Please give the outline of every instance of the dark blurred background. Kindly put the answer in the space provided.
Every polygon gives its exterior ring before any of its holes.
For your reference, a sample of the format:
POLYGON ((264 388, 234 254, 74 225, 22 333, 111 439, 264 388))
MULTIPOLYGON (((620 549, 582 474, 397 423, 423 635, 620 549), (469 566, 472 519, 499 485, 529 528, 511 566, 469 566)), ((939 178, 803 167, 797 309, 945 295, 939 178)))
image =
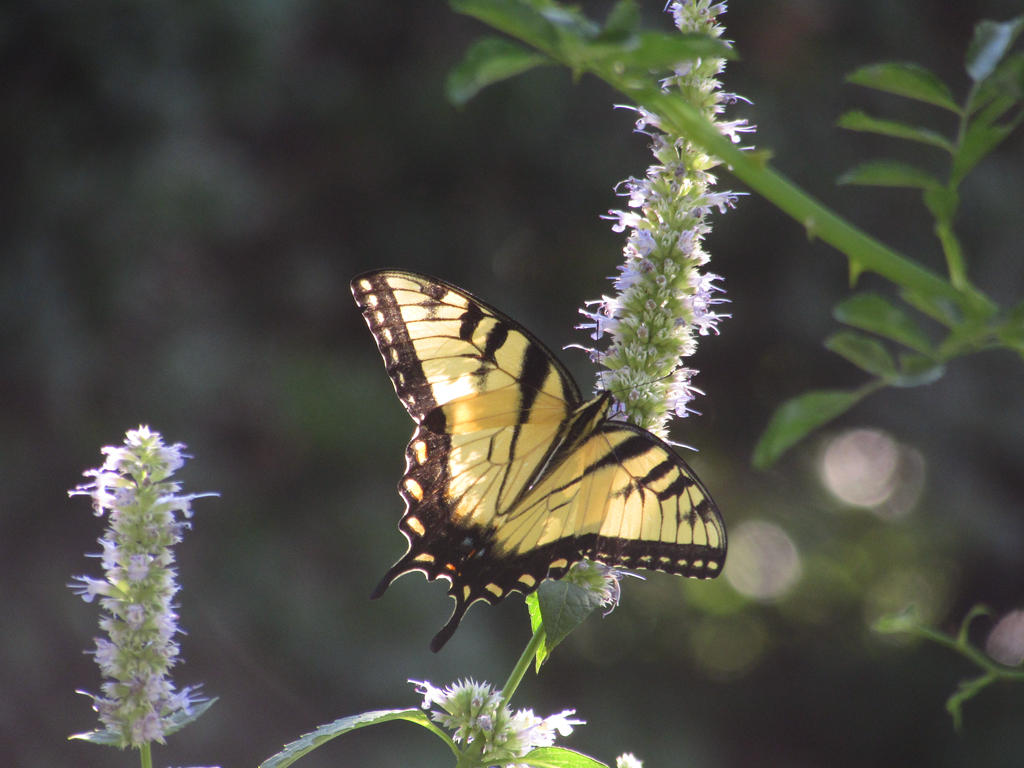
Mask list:
MULTIPOLYGON (((80 688, 97 692, 101 679, 90 655, 98 613, 64 587, 73 574, 99 575, 96 540, 103 529, 85 501, 65 494, 129 428, 147 423, 196 457, 180 475, 189 492, 220 491, 221 497, 196 501, 195 528, 179 548, 183 663, 174 676, 179 686, 201 682, 220 703, 155 753, 156 765, 252 766, 304 731, 346 714, 419 703, 407 678, 444 683, 466 675, 502 684, 529 635, 520 597, 475 609, 440 655, 426 648, 451 608, 443 586, 409 576, 372 603, 368 592, 406 545, 395 527, 403 508, 395 490, 411 428, 349 294, 348 280, 360 270, 386 265, 428 271, 465 286, 519 318, 554 348, 590 341, 573 327, 582 303, 607 291, 623 242, 598 215, 622 204, 612 186, 647 167, 648 152, 617 96, 596 81, 545 68, 489 90, 460 111, 443 98, 444 76, 483 27, 437 3, 299 2, 85 3, 33 0, 0 9, 2 215, 0 481, 9 491, 0 522, 2 633, 0 648, 0 748, 5 766, 132 766, 137 757, 65 739, 97 724, 80 688)), ((971 635, 981 645, 998 616, 1024 603, 1024 409, 1020 360, 1002 351, 959 360, 932 387, 882 392, 763 474, 748 466, 755 439, 780 401, 809 388, 857 385, 862 374, 823 349, 832 305, 849 291, 844 259, 753 195, 714 223, 711 270, 725 276, 732 316, 694 357, 702 415, 676 424, 672 437, 701 449, 688 457, 716 498, 730 526, 732 550, 724 579, 706 584, 660 575, 625 583, 623 604, 607 618, 594 617, 558 650, 539 679, 529 674, 514 702, 543 714, 574 707, 587 722, 567 743, 607 761, 630 749, 650 766, 1016 766, 1024 763, 1024 689, 997 685, 966 705, 963 733, 954 733, 943 701, 974 668, 943 649, 871 632, 873 619, 914 602, 930 622, 949 631, 978 600, 996 609, 971 635)), ((835 118, 854 107, 954 131, 950 115, 844 84, 844 73, 880 59, 916 60, 965 93, 962 57, 975 21, 1020 13, 1020 2, 734 1, 724 21, 743 58, 728 65, 726 87, 753 100, 732 110, 760 126, 752 143, 772 151, 778 168, 882 240, 942 271, 941 255, 916 193, 835 186, 834 178, 862 158, 908 154, 899 143, 838 130, 835 118)), ((975 282, 1004 305, 1020 298, 1024 147, 1018 134, 967 178, 958 224, 975 282)), ((421 728, 393 723, 350 735, 314 753, 303 765, 446 766, 452 756, 421 728)), ((594 376, 582 352, 562 354, 587 390, 594 376)), ((912 158, 940 171, 942 157, 912 148, 912 158)), ((652 2, 648 22, 667 29, 669 21, 652 2)))

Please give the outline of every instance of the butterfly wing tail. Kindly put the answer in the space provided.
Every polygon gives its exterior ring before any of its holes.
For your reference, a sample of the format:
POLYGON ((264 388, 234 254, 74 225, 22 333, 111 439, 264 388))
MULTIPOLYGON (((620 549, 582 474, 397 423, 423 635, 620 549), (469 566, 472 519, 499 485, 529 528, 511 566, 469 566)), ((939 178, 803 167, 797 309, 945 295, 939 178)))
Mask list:
POLYGON ((468 608, 469 604, 457 594, 451 594, 456 601, 456 605, 448 621, 445 625, 433 638, 430 643, 430 650, 436 653, 444 646, 454 633, 468 608))
POLYGON ((392 574, 390 570, 378 583, 370 595, 370 599, 377 599, 382 596, 395 578, 397 574, 392 574))
MULTIPOLYGON (((446 573, 440 573, 435 569, 428 568, 416 563, 416 551, 412 550, 390 568, 371 593, 370 598, 375 599, 381 597, 393 581, 403 574, 416 570, 423 572, 428 579, 432 581, 439 578, 444 578, 451 581, 451 576, 446 573)), ((458 589, 454 583, 449 590, 449 594, 457 603, 448 621, 432 640, 429 646, 433 652, 437 652, 444 646, 454 633, 466 612, 473 601, 467 599, 468 589, 458 589)))

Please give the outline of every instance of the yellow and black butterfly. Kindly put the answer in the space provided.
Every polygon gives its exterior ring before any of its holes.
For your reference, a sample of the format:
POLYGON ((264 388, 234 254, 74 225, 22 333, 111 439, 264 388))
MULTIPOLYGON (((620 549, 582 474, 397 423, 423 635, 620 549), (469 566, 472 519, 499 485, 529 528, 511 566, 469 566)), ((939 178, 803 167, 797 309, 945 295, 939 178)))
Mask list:
POLYGON ((398 487, 407 507, 398 527, 410 542, 407 553, 386 573, 371 596, 378 598, 399 575, 420 570, 430 580, 446 578, 456 604, 450 619, 430 644, 435 652, 451 637, 469 606, 481 600, 495 605, 510 592, 531 593, 544 578, 560 578, 573 563, 585 558, 616 566, 657 570, 699 578, 712 578, 720 573, 726 553, 726 530, 714 501, 686 463, 664 441, 638 427, 610 418, 611 395, 606 392, 585 403, 571 375, 546 347, 517 322, 462 289, 441 280, 409 272, 386 270, 362 273, 352 280, 352 293, 378 345, 397 395, 417 425, 406 451, 406 472, 398 487))

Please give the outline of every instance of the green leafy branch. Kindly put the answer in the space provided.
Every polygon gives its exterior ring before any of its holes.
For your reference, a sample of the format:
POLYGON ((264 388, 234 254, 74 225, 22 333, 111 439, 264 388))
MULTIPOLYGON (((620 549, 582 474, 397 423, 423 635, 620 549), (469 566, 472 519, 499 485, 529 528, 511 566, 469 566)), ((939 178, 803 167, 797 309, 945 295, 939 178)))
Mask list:
POLYGON ((668 71, 682 60, 711 56, 733 58, 733 50, 714 38, 639 30, 639 11, 631 0, 618 1, 603 24, 553 0, 450 0, 455 11, 470 15, 513 38, 486 38, 473 45, 448 80, 450 100, 461 105, 485 87, 541 65, 561 64, 576 75, 592 74, 659 117, 668 131, 687 136, 722 161, 734 175, 805 227, 809 236, 823 240, 846 256, 852 281, 870 271, 895 284, 901 302, 875 293, 858 293, 836 306, 835 318, 852 328, 830 336, 825 345, 873 377, 857 388, 810 391, 780 405, 754 450, 754 465, 766 467, 807 434, 853 407, 866 396, 885 387, 911 387, 931 383, 943 375, 947 363, 958 356, 993 348, 1009 348, 1024 356, 1024 302, 1004 310, 969 281, 963 249, 953 229, 963 178, 1021 124, 1024 87, 1024 54, 1012 53, 1024 16, 1003 23, 984 21, 977 26, 965 60, 972 86, 962 104, 957 104, 950 89, 937 76, 914 64, 888 63, 862 68, 849 77, 851 82, 950 111, 959 118, 955 137, 931 129, 851 111, 840 119, 840 126, 925 145, 948 154, 950 169, 945 183, 915 166, 894 161, 872 161, 845 173, 841 183, 921 189, 945 257, 947 275, 940 274, 878 242, 806 193, 769 165, 767 152, 747 152, 729 142, 694 106, 651 86, 651 71, 668 71), (943 337, 936 340, 920 326, 921 315, 937 324, 943 337))
POLYGON ((991 311, 991 300, 963 294, 933 272, 900 255, 850 224, 770 167, 766 152, 746 152, 733 144, 693 106, 651 85, 651 71, 668 71, 681 61, 704 56, 735 58, 732 48, 710 37, 638 31, 639 15, 632 0, 617 2, 603 27, 552 0, 451 0, 453 9, 474 17, 534 47, 532 52, 508 41, 482 40, 473 45, 449 79, 448 97, 460 104, 487 85, 544 63, 561 63, 577 74, 590 73, 657 115, 670 131, 690 138, 722 161, 734 175, 803 225, 809 234, 835 246, 863 269, 874 271, 902 285, 983 316, 991 311))
POLYGON ((947 699, 946 707, 958 731, 962 725, 962 705, 992 683, 1001 682, 1024 682, 1024 668, 1003 666, 991 658, 983 651, 969 642, 968 633, 971 623, 980 616, 990 615, 991 611, 986 606, 976 605, 967 613, 955 637, 918 623, 913 610, 879 620, 875 626, 876 631, 887 634, 910 633, 959 653, 981 669, 981 675, 961 681, 956 691, 947 699))
MULTIPOLYGON (((938 150, 948 156, 949 171, 945 182, 917 166, 893 160, 870 160, 842 175, 839 183, 918 189, 935 222, 934 229, 945 257, 949 287, 978 298, 982 294, 969 282, 963 249, 952 227, 959 201, 958 189, 965 176, 1024 120, 1021 104, 1024 87, 1024 55, 1009 53, 1024 24, 1024 16, 1004 23, 981 21, 977 26, 964 63, 972 84, 962 104, 957 104, 945 82, 916 64, 886 63, 862 67, 847 78, 852 83, 938 107, 957 116, 956 134, 951 138, 929 128, 871 116, 859 110, 846 113, 838 120, 841 127, 913 142, 938 150)), ((810 392, 784 403, 776 412, 755 450, 755 465, 766 466, 813 429, 843 413, 867 395, 886 386, 905 387, 925 385, 941 377, 949 360, 970 353, 1006 346, 1024 356, 1024 303, 1002 312, 984 298, 978 312, 964 314, 930 294, 923 294, 898 281, 904 306, 875 293, 856 294, 835 307, 834 318, 858 330, 838 332, 826 340, 826 346, 875 378, 855 389, 810 392), (945 337, 934 344, 907 307, 945 327, 945 337), (900 349, 895 357, 876 336, 888 340, 900 349)), ((851 261, 854 279, 857 264, 851 261)))

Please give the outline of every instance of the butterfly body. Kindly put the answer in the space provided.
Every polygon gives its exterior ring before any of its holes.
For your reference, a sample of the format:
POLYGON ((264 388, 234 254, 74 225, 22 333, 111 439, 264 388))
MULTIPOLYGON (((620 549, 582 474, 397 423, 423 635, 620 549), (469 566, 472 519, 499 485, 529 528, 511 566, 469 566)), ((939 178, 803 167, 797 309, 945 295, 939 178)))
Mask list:
POLYGON ((585 402, 571 376, 545 346, 517 322, 462 289, 441 280, 409 272, 387 270, 363 273, 352 280, 353 295, 378 345, 399 398, 417 425, 406 451, 406 472, 398 488, 407 508, 398 526, 409 541, 409 550, 385 575, 372 595, 377 598, 401 574, 419 570, 430 580, 446 578, 456 604, 452 617, 430 645, 437 651, 451 636, 468 607, 481 599, 494 605, 514 590, 528 595, 545 578, 560 578, 573 563, 585 558, 617 566, 659 570, 705 579, 719 574, 726 552, 725 529, 713 500, 687 465, 669 446, 649 432, 610 417, 611 397, 607 392, 585 402))

